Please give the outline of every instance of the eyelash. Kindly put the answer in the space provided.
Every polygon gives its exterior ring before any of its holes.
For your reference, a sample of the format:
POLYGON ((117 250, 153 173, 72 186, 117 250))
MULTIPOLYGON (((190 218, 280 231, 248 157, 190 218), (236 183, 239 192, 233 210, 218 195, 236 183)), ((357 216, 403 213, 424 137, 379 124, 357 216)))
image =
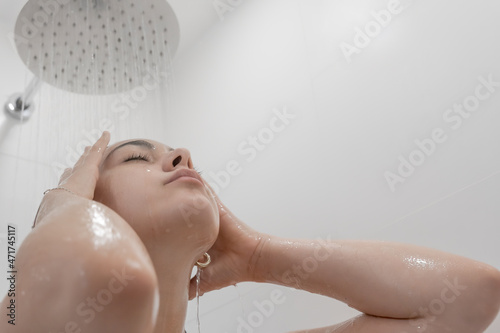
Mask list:
POLYGON ((199 171, 197 167, 193 167, 194 170, 201 176, 202 176, 203 171, 199 171))
POLYGON ((147 155, 139 154, 134 154, 132 155, 123 162, 126 162, 134 160, 140 160, 149 161, 149 157, 147 155))

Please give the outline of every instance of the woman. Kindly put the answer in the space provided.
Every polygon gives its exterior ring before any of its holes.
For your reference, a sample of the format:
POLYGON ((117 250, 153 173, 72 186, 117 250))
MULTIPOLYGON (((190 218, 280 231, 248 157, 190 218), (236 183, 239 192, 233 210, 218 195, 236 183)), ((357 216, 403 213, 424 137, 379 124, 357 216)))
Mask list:
MULTIPOLYGON (((223 204, 207 184, 194 170, 190 154, 186 149, 174 149, 152 140, 130 140, 107 147, 111 136, 106 132, 92 147, 88 147, 73 169, 66 170, 57 189, 49 190, 44 197, 35 220, 36 227, 26 238, 18 251, 17 262, 16 326, 2 322, 2 332, 82 332, 183 333, 188 299, 195 297, 195 280, 190 279, 193 265, 211 262, 204 270, 200 286, 202 294, 244 281, 266 282, 301 289, 335 298, 364 313, 348 322, 306 332, 378 333, 443 332, 466 333, 483 332, 494 319, 500 309, 500 272, 491 266, 469 259, 431 249, 398 243, 344 240, 327 242, 283 239, 254 231, 233 215, 223 204), (305 271, 300 267, 315 267, 305 271)), ((6 296, 2 305, 3 310, 10 304, 6 296)))

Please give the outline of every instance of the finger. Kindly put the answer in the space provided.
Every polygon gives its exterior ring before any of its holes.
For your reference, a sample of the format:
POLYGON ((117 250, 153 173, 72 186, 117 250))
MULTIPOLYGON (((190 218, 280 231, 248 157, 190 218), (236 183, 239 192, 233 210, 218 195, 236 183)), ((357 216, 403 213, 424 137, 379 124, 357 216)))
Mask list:
POLYGON ((110 134, 108 131, 104 131, 101 136, 91 148, 89 153, 94 153, 98 156, 102 157, 106 148, 109 143, 110 139, 110 134))
POLYGON ((71 175, 73 169, 71 168, 66 168, 63 173, 60 177, 59 184, 60 185, 64 182, 65 182, 67 178, 71 175))
MULTIPOLYGON (((213 283, 209 282, 213 279, 211 278, 216 270, 217 263, 213 263, 213 264, 207 267, 202 269, 200 277, 199 288, 199 295, 202 296, 206 292, 210 291, 211 289, 208 285, 213 283)), ((198 285, 197 278, 197 274, 190 280, 189 289, 189 298, 190 300, 196 297, 196 294, 198 285)), ((216 258, 212 254, 212 258, 216 258)), ((201 268, 197 267, 198 271, 201 268)))
POLYGON ((93 146, 87 147, 84 154, 84 158, 83 163, 91 165, 99 166, 107 146, 110 140, 110 134, 108 131, 104 131, 99 139, 95 142, 93 146))
MULTIPOLYGON (((203 279, 203 277, 202 276, 199 286, 199 296, 202 296, 206 293, 214 290, 221 289, 219 288, 211 288, 207 281, 203 279)), ((197 290, 197 280, 196 276, 190 280, 189 289, 189 300, 193 300, 196 296, 197 290)))
MULTIPOLYGON (((196 293, 197 285, 196 277, 195 277, 191 279, 189 285, 189 292, 188 299, 191 300, 195 298, 196 297, 196 293)), ((201 294, 201 290, 200 292, 200 296, 202 296, 201 294)))
POLYGON ((108 131, 103 131, 102 135, 101 136, 94 145, 94 147, 97 147, 100 154, 103 154, 105 149, 109 143, 110 141, 110 132, 108 131))
POLYGON ((77 168, 84 163, 85 160, 87 155, 90 148, 90 146, 86 146, 84 149, 83 153, 81 154, 79 158, 76 162, 73 167, 73 169, 77 168))

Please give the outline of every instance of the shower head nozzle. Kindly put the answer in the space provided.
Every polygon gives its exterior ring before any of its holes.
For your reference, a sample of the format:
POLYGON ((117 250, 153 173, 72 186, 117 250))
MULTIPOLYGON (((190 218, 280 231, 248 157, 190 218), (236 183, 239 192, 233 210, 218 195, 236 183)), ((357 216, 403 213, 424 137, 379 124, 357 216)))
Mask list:
POLYGON ((15 41, 19 55, 32 73, 43 81, 61 89, 77 93, 95 95, 119 93, 141 85, 148 74, 161 73, 167 71, 176 52, 179 42, 179 26, 176 16, 166 0, 53 0, 42 2, 35 0, 30 0, 23 8, 17 20, 15 30, 15 41))

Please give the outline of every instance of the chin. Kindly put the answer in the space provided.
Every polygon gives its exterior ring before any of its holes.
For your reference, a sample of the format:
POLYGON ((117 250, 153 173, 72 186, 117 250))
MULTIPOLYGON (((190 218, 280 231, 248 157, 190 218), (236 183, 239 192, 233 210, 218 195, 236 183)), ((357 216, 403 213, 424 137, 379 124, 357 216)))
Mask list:
POLYGON ((219 227, 219 216, 218 211, 211 200, 206 197, 192 197, 187 200, 182 202, 179 207, 179 216, 189 229, 191 234, 194 234, 203 239, 203 241, 209 243, 208 245, 210 248, 217 238, 219 227))
POLYGON ((217 206, 212 198, 198 190, 188 190, 171 191, 168 197, 153 201, 140 202, 120 207, 122 216, 136 232, 146 245, 156 246, 169 244, 179 248, 191 247, 195 250, 209 249, 217 239, 219 228, 219 215, 217 206))
POLYGON ((187 191, 179 194, 174 197, 169 198, 168 208, 163 207, 162 219, 166 227, 171 227, 180 238, 189 239, 199 244, 208 244, 209 248, 214 243, 217 237, 219 228, 219 216, 217 208, 214 201, 205 194, 198 192, 187 191))

